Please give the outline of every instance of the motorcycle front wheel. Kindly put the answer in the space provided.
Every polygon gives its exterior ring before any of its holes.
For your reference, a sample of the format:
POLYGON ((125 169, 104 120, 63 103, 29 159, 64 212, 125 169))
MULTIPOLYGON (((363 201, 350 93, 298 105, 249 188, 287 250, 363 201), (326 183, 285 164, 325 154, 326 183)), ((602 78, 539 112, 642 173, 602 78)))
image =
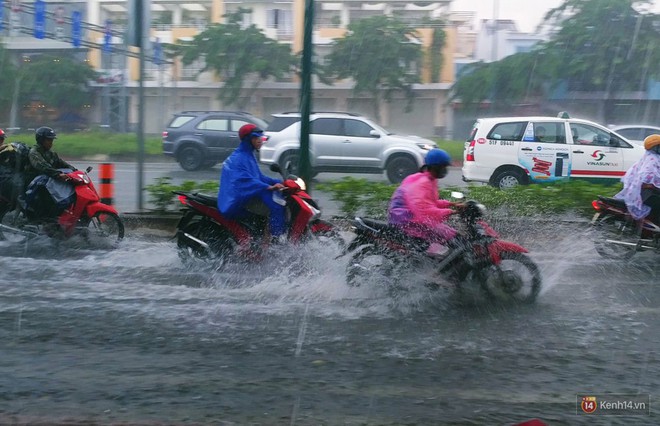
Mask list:
POLYGON ((310 232, 311 236, 318 241, 323 244, 331 244, 335 245, 340 249, 344 249, 346 245, 346 241, 345 240, 337 229, 333 225, 325 221, 321 220, 318 222, 324 226, 316 228, 312 225, 310 232))
POLYGON ((223 266, 227 261, 229 256, 234 252, 236 245, 230 233, 225 229, 211 222, 203 220, 199 220, 189 223, 177 232, 177 241, 178 253, 180 258, 184 264, 195 258, 203 260, 208 260, 222 263, 217 266, 223 266))
POLYGON ((85 234, 86 239, 91 243, 98 244, 103 246, 116 247, 124 237, 125 231, 124 225, 120 218, 116 214, 108 212, 97 212, 89 221, 85 234))
POLYGON ((526 255, 521 253, 505 252, 501 254, 501 261, 499 265, 493 265, 481 269, 477 272, 480 276, 481 285, 485 292, 492 298, 497 301, 506 303, 510 302, 527 304, 535 301, 541 289, 542 280, 538 266, 526 255))
POLYGON ((401 259, 399 255, 382 250, 372 245, 367 245, 357 249, 351 258, 347 266, 346 275, 346 281, 349 286, 355 287, 360 286, 366 283, 372 283, 386 287, 390 296, 396 296, 404 291, 401 280, 404 275, 401 270, 405 267, 405 259, 401 259))
POLYGON ((631 258, 637 251, 637 244, 640 238, 637 230, 637 226, 635 222, 631 220, 627 220, 608 214, 603 215, 594 225, 598 231, 594 244, 596 251, 604 258, 615 260, 626 260, 631 258))

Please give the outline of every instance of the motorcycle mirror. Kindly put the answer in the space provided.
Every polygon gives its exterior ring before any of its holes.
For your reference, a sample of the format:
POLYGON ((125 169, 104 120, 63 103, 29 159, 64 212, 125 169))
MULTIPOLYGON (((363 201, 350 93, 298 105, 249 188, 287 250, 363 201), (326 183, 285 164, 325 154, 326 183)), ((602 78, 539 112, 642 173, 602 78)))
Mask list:
POLYGON ((90 166, 88 166, 86 170, 86 173, 90 173, 91 172, 93 168, 90 166))
POLYGON ((452 191, 451 193, 451 197, 457 199, 463 199, 465 197, 463 193, 461 192, 456 191, 452 191))

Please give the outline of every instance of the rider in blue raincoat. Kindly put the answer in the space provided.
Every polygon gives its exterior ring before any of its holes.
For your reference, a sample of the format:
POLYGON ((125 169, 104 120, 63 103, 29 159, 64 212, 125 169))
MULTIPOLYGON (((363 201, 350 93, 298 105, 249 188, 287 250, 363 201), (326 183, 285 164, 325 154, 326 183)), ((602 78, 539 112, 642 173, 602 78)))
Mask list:
POLYGON ((239 129, 239 137, 241 141, 238 148, 224 161, 221 174, 220 186, 218 194, 218 208, 222 215, 231 219, 239 219, 251 213, 269 217, 269 228, 271 236, 277 237, 285 233, 286 229, 285 211, 283 206, 277 203, 273 198, 273 191, 285 189, 281 181, 265 176, 260 170, 256 158, 256 154, 263 144, 263 130, 252 124, 246 124, 239 129))

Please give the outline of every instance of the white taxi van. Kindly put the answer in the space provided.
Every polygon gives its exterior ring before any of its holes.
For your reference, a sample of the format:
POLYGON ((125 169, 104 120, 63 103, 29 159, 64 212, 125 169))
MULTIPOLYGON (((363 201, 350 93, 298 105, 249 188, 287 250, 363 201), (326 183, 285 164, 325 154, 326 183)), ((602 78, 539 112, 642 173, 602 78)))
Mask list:
POLYGON ((623 137, 605 127, 589 121, 571 118, 565 112, 556 117, 516 117, 482 118, 477 120, 465 144, 462 171, 464 182, 484 182, 503 189, 535 182, 549 182, 573 178, 586 178, 592 180, 619 179, 643 155, 644 147, 630 143, 623 137))

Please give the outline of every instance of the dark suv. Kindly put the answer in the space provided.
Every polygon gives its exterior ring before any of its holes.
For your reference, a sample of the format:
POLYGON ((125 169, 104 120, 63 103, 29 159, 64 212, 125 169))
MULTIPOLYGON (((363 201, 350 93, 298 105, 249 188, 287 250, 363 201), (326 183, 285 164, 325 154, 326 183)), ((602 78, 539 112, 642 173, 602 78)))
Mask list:
POLYGON ((246 112, 234 111, 185 111, 175 115, 162 135, 163 153, 176 159, 184 170, 191 171, 212 166, 225 160, 239 145, 238 131, 242 125, 252 123, 264 129, 267 125, 265 121, 246 112))

